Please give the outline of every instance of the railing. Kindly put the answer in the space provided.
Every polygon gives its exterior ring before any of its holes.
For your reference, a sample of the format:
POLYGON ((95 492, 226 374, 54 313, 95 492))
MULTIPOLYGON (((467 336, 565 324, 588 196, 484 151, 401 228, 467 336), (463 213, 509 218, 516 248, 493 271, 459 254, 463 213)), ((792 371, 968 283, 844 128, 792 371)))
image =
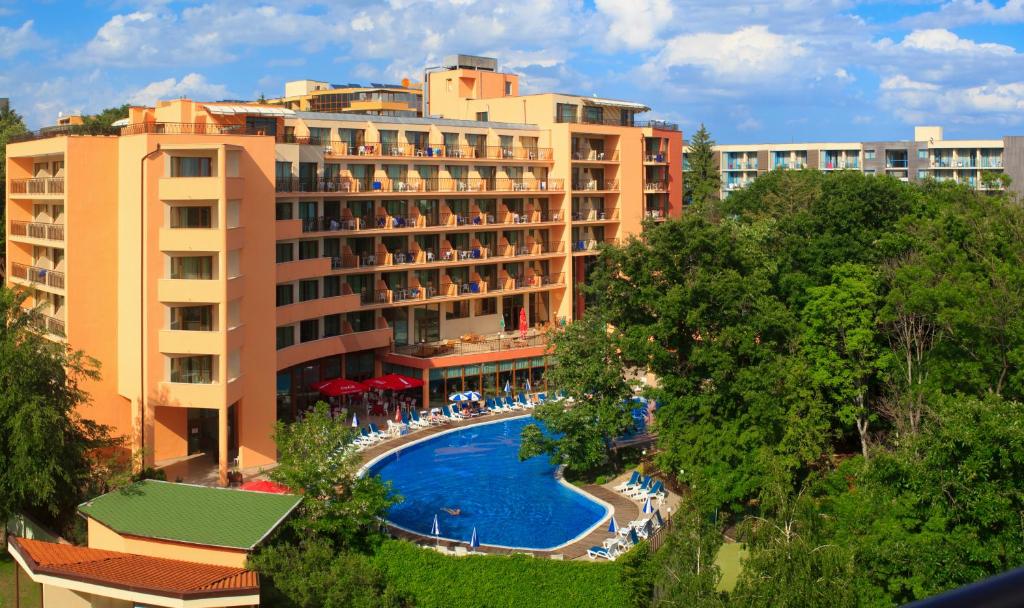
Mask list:
POLYGON ((65 321, 48 315, 38 314, 33 317, 32 322, 35 327, 39 330, 60 337, 66 337, 65 321))
POLYGON ((276 191, 280 193, 408 193, 418 193, 435 192, 441 193, 563 191, 563 179, 511 178, 418 178, 412 177, 405 180, 383 178, 375 179, 359 179, 343 177, 335 178, 313 178, 288 177, 276 179, 276 191))
POLYGON ((983 157, 979 166, 983 168, 1002 168, 1002 159, 992 159, 983 157))
POLYGON ((758 162, 728 162, 725 170, 730 171, 735 171, 758 170, 758 162))
POLYGON ((519 338, 519 332, 511 332, 506 335, 460 340, 443 340, 396 347, 394 353, 421 358, 428 358, 446 356, 455 356, 526 348, 545 347, 549 344, 547 336, 531 330, 525 338, 519 338))
POLYGON ((64 177, 37 177, 39 178, 13 179, 10 182, 11 187, 10 194, 64 194, 64 177))
POLYGON ((653 163, 663 163, 667 162, 666 155, 660 152, 653 154, 645 154, 644 162, 653 163))
POLYGON ((598 252, 601 245, 618 245, 618 239, 606 238, 608 239, 584 239, 574 240, 572 243, 572 250, 574 253, 587 252, 598 252))
POLYGON ((660 209, 645 209, 645 218, 656 220, 667 219, 667 211, 660 209))
POLYGON ((644 188, 645 191, 651 191, 660 192, 667 191, 667 181, 663 180, 649 180, 645 181, 644 188))
POLYGON ((65 284, 65 277, 64 273, 48 269, 17 263, 12 263, 12 277, 57 288, 63 289, 65 284))
POLYGON ((178 371, 172 370, 170 382, 174 383, 197 384, 213 384, 213 374, 212 370, 200 370, 178 371))
POLYGON ((586 149, 574 150, 572 154, 572 159, 578 161, 619 161, 619 154, 618 150, 605 151, 601 150, 586 149))
POLYGON ((377 141, 354 143, 346 141, 330 140, 312 136, 278 135, 277 143, 292 143, 322 147, 325 155, 331 157, 365 157, 448 158, 502 160, 517 161, 551 161, 553 157, 552 148, 510 146, 479 146, 420 143, 382 142, 377 141))
POLYGON ((578 181, 574 181, 572 185, 572 189, 578 191, 617 191, 619 187, 617 180, 582 180, 578 181))
POLYGON ((613 209, 609 211, 601 209, 585 209, 572 211, 572 220, 578 222, 618 220, 619 216, 619 209, 613 209))
POLYGON ((573 114, 556 114, 554 117, 554 122, 559 123, 600 125, 611 126, 633 127, 640 126, 649 126, 650 121, 634 121, 630 116, 625 125, 620 118, 602 118, 587 117, 585 113, 573 114))
POLYGON ((902 169, 908 167, 908 159, 890 159, 886 161, 886 168, 893 168, 902 169))
POLYGON ((37 131, 19 134, 9 138, 8 143, 15 143, 64 136, 88 135, 95 136, 123 136, 139 134, 180 134, 221 135, 251 135, 262 136, 267 134, 264 130, 248 128, 241 124, 193 123, 167 122, 143 122, 117 127, 98 125, 69 125, 43 128, 37 131))
POLYGON ((60 241, 64 241, 64 224, 59 224, 16 221, 11 221, 11 236, 25 236, 33 238, 60 241))
POLYGON ((661 120, 643 120, 641 121, 635 121, 633 126, 641 128, 650 128, 663 130, 680 131, 679 124, 661 120))

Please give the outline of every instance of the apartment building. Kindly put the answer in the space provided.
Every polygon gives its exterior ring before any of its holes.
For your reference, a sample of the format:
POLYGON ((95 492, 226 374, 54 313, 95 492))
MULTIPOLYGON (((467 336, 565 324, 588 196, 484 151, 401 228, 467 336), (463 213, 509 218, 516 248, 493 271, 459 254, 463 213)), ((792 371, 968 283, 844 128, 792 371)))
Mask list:
POLYGON ((407 78, 400 84, 390 84, 372 83, 370 85, 350 84, 332 84, 327 82, 311 80, 302 80, 290 81, 286 83, 283 97, 267 100, 265 103, 299 111, 334 113, 346 113, 409 117, 421 116, 422 103, 422 86, 413 85, 407 78))
POLYGON ((94 401, 85 414, 125 435, 149 463, 164 464, 198 453, 215 454, 222 481, 229 467, 263 466, 277 457, 270 436, 275 420, 289 420, 321 397, 312 385, 335 376, 361 380, 395 372, 422 381, 422 389, 408 392, 421 407, 443 403, 455 391, 499 392, 504 386, 542 388, 549 359, 545 330, 582 315, 586 303, 575 286, 585 281, 601 246, 640 233, 645 222, 681 213, 682 137, 674 125, 637 121, 642 104, 568 95, 516 96, 516 75, 453 66, 431 74, 432 118, 295 111, 281 106, 176 100, 130 110, 130 116, 107 136, 75 135, 73 129, 32 134, 8 146, 8 283, 30 289, 50 335, 100 360, 103 378, 86 386, 94 401), (468 100, 446 92, 448 77, 467 84, 468 100), (492 89, 468 81, 496 77, 513 84, 492 89))
MULTIPOLYGON (((823 171, 854 170, 870 175, 888 175, 902 180, 915 182, 931 179, 960 183, 979 190, 1002 189, 999 181, 990 179, 991 175, 1005 174, 1011 178, 1011 190, 1022 192, 1024 187, 1024 137, 1006 136, 997 140, 945 140, 941 126, 915 127, 914 140, 772 144, 732 144, 715 146, 716 161, 720 171, 723 197, 747 185, 762 173, 776 169, 796 169, 811 168, 823 171)), ((684 173, 688 164, 684 158, 684 173)))

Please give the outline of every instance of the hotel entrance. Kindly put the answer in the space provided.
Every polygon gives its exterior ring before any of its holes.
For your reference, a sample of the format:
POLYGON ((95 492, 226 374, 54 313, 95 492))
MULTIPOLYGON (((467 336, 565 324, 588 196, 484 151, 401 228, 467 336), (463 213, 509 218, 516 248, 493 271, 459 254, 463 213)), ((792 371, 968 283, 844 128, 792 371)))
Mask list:
MULTIPOLYGON (((219 410, 215 409, 195 408, 189 408, 187 417, 188 433, 188 456, 202 453, 212 457, 215 462, 220 461, 218 436, 219 420, 219 410)), ((237 458, 238 450, 236 415, 236 407, 233 405, 228 408, 227 421, 228 449, 227 461, 232 462, 237 458)))

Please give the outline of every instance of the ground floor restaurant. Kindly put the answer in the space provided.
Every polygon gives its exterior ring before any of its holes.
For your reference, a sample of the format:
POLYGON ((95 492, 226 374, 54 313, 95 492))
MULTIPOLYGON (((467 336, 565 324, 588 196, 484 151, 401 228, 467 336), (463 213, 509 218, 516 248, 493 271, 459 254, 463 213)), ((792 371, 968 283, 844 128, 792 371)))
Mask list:
MULTIPOLYGON (((384 391, 327 397, 318 387, 322 382, 336 378, 345 378, 364 382, 373 378, 375 369, 374 352, 369 351, 328 357, 307 362, 279 372, 277 378, 277 420, 294 421, 298 414, 310 408, 319 400, 329 401, 333 406, 349 408, 361 413, 381 399, 393 400, 407 407, 422 409, 448 404, 449 394, 475 390, 485 396, 505 394, 506 388, 514 395, 520 392, 547 390, 546 379, 548 366, 554 362, 551 356, 513 358, 495 362, 433 367, 425 369, 381 361, 379 370, 381 375, 397 375, 423 381, 408 389, 384 391)), ((432 360, 431 364, 437 365, 438 360, 432 360)))

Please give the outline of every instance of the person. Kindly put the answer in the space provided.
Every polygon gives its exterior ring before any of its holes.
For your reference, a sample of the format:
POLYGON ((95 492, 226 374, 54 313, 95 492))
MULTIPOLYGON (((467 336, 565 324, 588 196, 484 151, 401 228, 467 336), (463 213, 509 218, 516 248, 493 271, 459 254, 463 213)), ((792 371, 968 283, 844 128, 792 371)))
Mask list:
POLYGON ((452 516, 457 516, 461 514, 461 509, 459 508, 444 507, 442 510, 452 516))

